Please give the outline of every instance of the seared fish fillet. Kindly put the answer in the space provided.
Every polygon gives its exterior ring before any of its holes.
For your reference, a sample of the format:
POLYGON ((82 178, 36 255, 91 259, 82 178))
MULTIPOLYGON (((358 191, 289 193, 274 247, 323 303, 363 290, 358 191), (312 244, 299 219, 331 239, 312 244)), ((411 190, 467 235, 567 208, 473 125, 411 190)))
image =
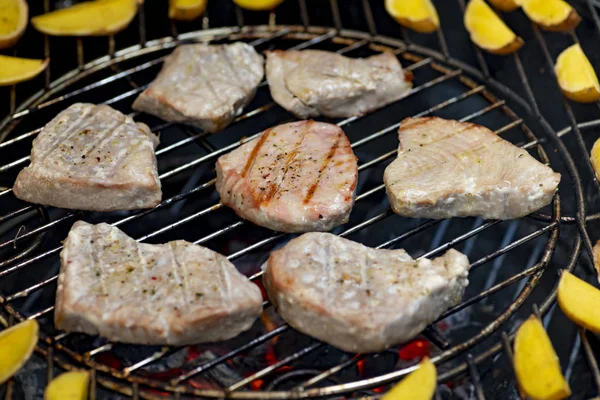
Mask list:
POLYGON ((144 123, 134 123, 132 118, 106 105, 97 106, 92 104, 76 103, 64 110, 45 126, 33 142, 30 164, 19 173, 13 188, 16 197, 29 202, 64 208, 95 211, 106 211, 151 208, 160 203, 162 195, 154 149, 158 144, 158 139, 144 123))
POLYGON ((391 52, 360 59, 350 58, 331 52, 316 50, 288 51, 275 50, 267 53, 266 73, 272 97, 281 106, 298 117, 304 119, 321 115, 333 118, 362 115, 391 103, 407 95, 411 88, 411 75, 405 75, 397 58, 391 52))
POLYGON ((55 324, 58 329, 100 335, 114 341, 139 344, 172 345, 176 346, 229 339, 250 328, 263 309, 260 289, 239 272, 225 257, 206 248, 180 240, 158 245, 138 243, 120 230, 105 223, 94 225, 79 221, 72 226, 61 253, 61 266, 56 297, 55 324))
POLYGON ((550 203, 560 181, 560 175, 535 159, 526 151, 504 140, 485 127, 473 124, 432 117, 428 118, 408 118, 400 125, 398 157, 385 169, 384 180, 389 200, 394 211, 400 215, 410 217, 435 218, 478 216, 488 219, 512 219, 521 217, 539 209, 550 203))
POLYGON ((277 126, 266 130, 257 138, 218 159, 216 166, 217 177, 216 186, 223 204, 232 208, 241 217, 254 223, 274 230, 286 232, 325 231, 348 221, 353 204, 358 172, 356 158, 342 129, 335 125, 312 121, 300 121, 277 126))
POLYGON ((436 319, 448 308, 459 302, 468 283, 469 262, 466 256, 452 249, 440 257, 430 260, 426 259, 414 260, 403 250, 377 250, 328 233, 307 233, 290 241, 286 246, 272 253, 264 266, 263 281, 270 300, 280 315, 295 329, 333 345, 345 351, 364 353, 381 351, 391 346, 410 340, 436 319))
POLYGON ((264 75, 263 59, 251 45, 240 42, 227 45, 190 44, 177 47, 165 61, 162 70, 151 84, 134 102, 133 109, 155 115, 167 121, 188 124, 198 127, 208 132, 217 132, 229 125, 232 121, 254 97, 256 90, 264 75))

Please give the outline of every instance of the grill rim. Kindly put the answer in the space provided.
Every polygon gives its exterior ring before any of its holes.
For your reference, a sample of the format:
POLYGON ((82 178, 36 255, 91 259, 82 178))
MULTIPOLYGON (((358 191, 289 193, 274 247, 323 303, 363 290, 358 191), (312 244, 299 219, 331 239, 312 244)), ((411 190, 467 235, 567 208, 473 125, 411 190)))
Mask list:
MULTIPOLYGON (((330 386, 326 388, 310 389, 300 392, 286 391, 266 392, 233 392, 227 394, 229 398, 263 398, 267 399, 284 398, 307 398, 327 396, 373 387, 396 380, 414 369, 414 366, 383 375, 377 378, 365 379, 351 383, 330 386)), ((527 298, 543 274, 544 270, 552 255, 558 235, 558 228, 560 224, 560 202, 558 194, 553 201, 555 214, 558 218, 553 221, 556 225, 550 230, 550 236, 546 244, 544 255, 546 259, 541 267, 529 276, 529 282, 534 284, 527 285, 528 291, 522 291, 519 297, 520 301, 516 307, 512 307, 515 303, 509 307, 514 309, 507 314, 505 320, 499 321, 506 313, 505 311, 493 324, 494 328, 488 334, 475 341, 472 345, 474 345, 499 329, 501 324, 511 317, 518 308, 527 298)), ((124 377, 128 382, 153 388, 208 397, 221 397, 228 392, 222 391, 213 391, 193 389, 185 387, 183 391, 181 387, 171 387, 167 384, 155 385, 158 381, 150 381, 133 376, 124 377)), ((252 27, 246 32, 242 32, 235 27, 231 28, 235 35, 251 35, 246 38, 253 38, 257 32, 266 33, 280 32, 287 29, 307 35, 303 27, 297 26, 264 26, 252 27)), ((402 47, 416 51, 421 50, 420 46, 412 44, 407 45, 397 39, 379 36, 370 39, 369 45, 377 45, 378 40, 384 39, 382 45, 389 46, 398 43, 398 47, 402 47)), ((465 66, 464 70, 473 68, 458 61, 445 58, 442 54, 422 47, 424 54, 434 58, 439 62, 451 65, 453 60, 457 66, 465 66)), ((485 359, 476 356, 472 361, 462 363, 452 371, 445 374, 444 379, 449 379, 469 368, 469 362, 474 366, 485 359)), ((364 40, 366 33, 358 31, 343 30, 338 33, 345 38, 349 37, 355 40, 364 40), (350 36, 356 32, 356 37, 350 36)), ((313 39, 330 34, 331 28, 314 26, 309 29, 313 39)), ((70 357, 103 373, 103 369, 88 360, 84 360, 79 354, 74 354, 70 357)), ((543 156, 547 162, 547 157, 539 145, 539 141, 523 122, 522 126, 527 136, 535 138, 533 145, 541 149, 543 156)), ((481 93, 491 105, 500 101, 491 93, 484 89, 481 93)), ((462 74, 460 77, 470 82, 470 87, 461 78, 462 84, 475 90, 479 85, 462 74)), ((455 355, 461 354, 472 346, 465 346, 457 345, 449 350, 455 349, 455 355)), ((509 106, 503 105, 503 109, 508 110, 507 115, 514 120, 519 119, 509 106)), ((96 60, 86 64, 97 65, 98 69, 107 67, 112 63, 118 63, 118 61, 110 60, 104 65, 94 64, 96 60)), ((97 377, 98 381, 114 390, 116 383, 104 382, 103 378, 97 377)), ((202 38, 208 37, 212 30, 202 31, 202 38)), ((174 41, 168 40, 169 48, 177 45, 174 41)), ((59 351, 66 351, 61 345, 54 344, 59 351)), ((525 101, 517 95, 513 94, 525 106, 525 101)), ((498 82, 499 88, 506 90, 510 90, 498 82)), ((8 304, 5 310, 15 312, 8 304)), ((109 371, 112 378, 123 379, 116 376, 109 371)), ((215 32, 222 32, 224 28, 217 28, 215 32)), ((51 345, 48 338, 44 338, 47 344, 51 345)), ((485 82, 481 75, 475 76, 485 82)), ((129 388, 120 387, 121 391, 129 388)), ((230 40, 237 40, 236 36, 230 40)), ((136 53, 133 48, 131 53, 136 53)), ((151 52, 150 47, 146 51, 151 52)), ((59 362, 58 357, 54 360, 59 362)), ((157 51, 164 48, 157 48, 157 51)), ((69 363, 64 365, 68 367, 69 363)))

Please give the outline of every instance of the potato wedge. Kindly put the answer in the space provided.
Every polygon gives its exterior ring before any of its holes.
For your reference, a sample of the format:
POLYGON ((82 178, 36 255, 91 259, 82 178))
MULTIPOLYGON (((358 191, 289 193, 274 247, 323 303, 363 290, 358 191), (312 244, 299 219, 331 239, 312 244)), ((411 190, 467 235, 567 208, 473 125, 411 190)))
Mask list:
POLYGON ((46 388, 44 395, 44 400, 86 400, 88 397, 89 372, 82 370, 64 372, 52 380, 46 388))
POLYGON ((557 299, 560 307, 567 317, 575 323, 595 333, 600 333, 600 315, 597 310, 600 310, 600 290, 570 273, 566 271, 563 272, 559 283, 557 299))
POLYGON ((517 379, 523 397, 535 400, 559 400, 570 396, 571 392, 568 384, 561 372, 559 361, 551 342, 540 320, 532 314, 518 329, 514 343, 514 366, 517 379))
POLYGON ((232 0, 235 4, 242 8, 254 11, 270 11, 283 2, 283 0, 232 0))
POLYGON ((0 19, 0 49, 11 47, 16 43, 25 31, 28 21, 28 3, 24 0, 0 0, 0 11, 2 15, 0 19))
POLYGON ((41 73, 47 67, 49 60, 28 59, 8 56, 0 55, 0 86, 4 86, 16 84, 33 78, 41 73))
POLYGON ((581 22, 581 18, 578 14, 566 1, 560 0, 520 0, 523 10, 530 20, 536 23, 545 30, 552 31, 567 31, 572 30, 581 22))
POLYGON ((516 10, 520 5, 517 1, 513 0, 489 0, 489 1, 493 6, 495 8, 500 11, 504 12, 508 12, 516 10))
POLYGON ((190 21, 194 20, 205 12, 208 0, 169 0, 169 18, 177 20, 190 21))
MULTIPOLYGON (((593 248, 594 267, 595 267, 598 276, 598 280, 600 283, 600 241, 598 241, 593 248)), ((592 150, 592 157, 597 160, 600 156, 600 145, 596 146, 596 145, 600 140, 599 138, 594 145, 594 147, 592 150)), ((599 171, 598 173, 599 169, 596 164, 592 161, 595 172, 598 177, 599 171)))
POLYGON ((140 1, 136 0, 95 0, 80 3, 67 8, 58 10, 32 18, 31 21, 34 27, 39 31, 48 35, 61 36, 102 36, 111 35, 126 28, 136 15, 140 1))
POLYGON ((524 44, 523 40, 514 33, 499 17, 484 0, 470 0, 466 8, 464 16, 464 23, 467 30, 470 34, 471 40, 479 47, 494 54, 503 55, 512 53, 520 48, 524 44))
POLYGON ((436 8, 430 0, 385 0, 385 10, 401 25, 418 32, 427 33, 435 32, 439 27, 439 19, 436 8))
POLYGON ((10 378, 25 364, 32 354, 38 339, 39 326, 36 320, 27 320, 0 332, 0 384, 4 383, 10 378))
POLYGON ((431 400, 434 394, 437 384, 437 375, 435 365, 431 362, 429 358, 425 357, 419 364, 419 368, 411 373, 385 394, 380 400, 431 400))
POLYGON ((573 101, 586 103, 590 102, 594 102, 600 98, 600 85, 596 74, 589 60, 584 53, 579 44, 575 44, 562 51, 557 60, 555 66, 555 70, 560 88, 565 96, 573 101))

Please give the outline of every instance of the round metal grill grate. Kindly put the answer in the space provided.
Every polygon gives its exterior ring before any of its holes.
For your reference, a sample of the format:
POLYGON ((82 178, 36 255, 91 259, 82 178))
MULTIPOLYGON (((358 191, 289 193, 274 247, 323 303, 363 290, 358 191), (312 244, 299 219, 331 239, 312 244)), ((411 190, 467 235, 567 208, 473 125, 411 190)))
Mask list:
MULTIPOLYGON (((0 175, 10 180, 27 162, 31 142, 43 124, 72 102, 85 101, 108 104, 148 124, 154 132, 160 132, 162 143, 157 152, 164 201, 153 210, 130 213, 97 214, 24 206, 14 200, 10 188, 0 192, 0 199, 9 211, 1 218, 0 289, 3 314, 11 322, 24 318, 38 318, 43 332, 38 350, 63 368, 86 366, 95 370, 95 382, 124 394, 148 398, 161 397, 167 392, 216 398, 276 399, 321 397, 357 393, 375 396, 378 389, 413 370, 410 362, 383 362, 386 353, 400 354, 403 346, 378 355, 346 355, 296 332, 279 319, 266 302, 265 315, 254 329, 233 340, 210 347, 212 358, 199 360, 189 354, 208 349, 151 348, 110 343, 94 337, 55 331, 52 320, 60 243, 75 220, 112 223, 140 241, 157 242, 184 238, 228 255, 240 270, 259 282, 259 267, 271 250, 284 244, 291 236, 252 226, 220 205, 214 190, 214 161, 271 125, 289 121, 292 117, 272 102, 264 81, 254 100, 226 131, 211 136, 193 128, 167 123, 130 110, 134 98, 151 82, 167 53, 180 43, 200 42, 223 43, 243 40, 259 49, 325 49, 351 56, 365 56, 384 51, 396 53, 405 69, 416 75, 410 96, 369 115, 333 121, 345 130, 359 159, 359 181, 356 206, 349 223, 333 232, 378 248, 405 248, 412 256, 433 257, 451 247, 467 253, 472 263, 471 283, 462 302, 449 310, 422 334, 431 344, 442 382, 468 372, 477 390, 481 390, 476 366, 509 346, 509 335, 498 332, 502 328, 510 332, 517 321, 507 323, 535 290, 553 256, 561 224, 576 224, 585 232, 585 206, 577 169, 559 136, 595 125, 594 121, 555 133, 539 112, 518 54, 513 59, 529 100, 524 99, 490 77, 484 62, 480 71, 449 56, 445 36, 439 35, 440 52, 405 41, 345 29, 273 25, 207 29, 147 42, 115 52, 111 37, 108 56, 92 61, 54 81, 14 110, 0 125, 0 150, 10 154, 10 162, 0 167, 0 175), (548 208, 517 221, 484 221, 479 219, 413 220, 398 217, 390 211, 382 181, 383 168, 396 157, 396 131, 403 117, 435 115, 485 125, 557 170, 566 170, 575 186, 568 196, 576 204, 574 217, 562 217, 559 193, 548 208), (370 359, 383 360, 374 373, 338 376, 341 372, 358 368, 370 359), (224 386, 211 372, 229 369, 225 376, 238 378, 224 386), (280 388, 287 375, 300 379, 291 387, 280 388), (491 297, 497 309, 484 316, 480 310, 489 307, 491 297), (278 353, 264 361, 265 348, 276 349, 278 353), (528 126, 531 122, 540 128, 536 136, 528 126), (241 359, 263 359, 249 366, 241 359), (545 153, 549 141, 557 154, 545 153), (318 370, 301 369, 318 365, 318 370)), ((573 268, 583 244, 591 248, 588 235, 577 236, 569 252, 568 270, 573 268)), ((552 291, 535 300, 544 314, 552 304, 552 291)), ((331 2, 335 25, 340 26, 336 1, 331 2)), ((367 24, 374 33, 374 21, 367 11, 367 24)))

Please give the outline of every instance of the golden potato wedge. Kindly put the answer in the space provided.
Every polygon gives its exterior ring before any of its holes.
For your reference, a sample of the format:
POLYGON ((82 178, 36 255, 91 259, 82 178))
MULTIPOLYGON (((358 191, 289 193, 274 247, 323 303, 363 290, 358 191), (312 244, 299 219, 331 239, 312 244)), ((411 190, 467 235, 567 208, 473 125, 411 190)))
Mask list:
POLYGON ((8 56, 0 55, 0 86, 4 86, 16 84, 33 78, 41 73, 47 67, 49 60, 28 59, 8 56))
POLYGON ((10 378, 25 364, 32 354, 38 339, 39 326, 36 320, 27 320, 0 332, 0 384, 4 383, 10 378))
POLYGON ((283 2, 283 0, 233 0, 234 3, 240 7, 248 10, 257 11, 270 11, 283 2))
POLYGON ((575 44, 562 51, 557 60, 555 66, 555 70, 560 88, 565 96, 573 101, 586 103, 589 102, 594 102, 600 98, 600 85, 596 74, 589 60, 584 53, 579 44, 575 44))
POLYGON ((136 0, 96 0, 79 3, 64 9, 60 9, 49 13, 34 17, 31 20, 34 27, 39 31, 48 35, 61 36, 102 36, 111 35, 126 28, 136 15, 140 1, 136 0))
POLYGON ((52 380, 46 388, 44 394, 44 400, 86 400, 88 397, 89 372, 82 370, 64 372, 52 380))
POLYGON ((24 0, 0 0, 0 11, 2 15, 0 19, 0 49, 11 47, 17 42, 24 32, 26 28, 28 20, 28 3, 24 0))
POLYGON ((419 368, 411 373, 385 394, 380 400, 430 400, 434 395, 437 383, 437 375, 435 365, 431 362, 429 358, 425 357, 419 364, 419 368))
POLYGON ((169 18, 177 20, 190 21, 194 20, 205 12, 208 0, 169 0, 169 18))
POLYGON ((575 323, 595 333, 600 333, 600 313, 597 311, 600 310, 600 290, 570 273, 566 271, 563 272, 559 283, 557 299, 560 307, 567 317, 575 323))
POLYGON ((540 320, 532 314, 518 329, 514 343, 514 368, 518 383, 523 397, 535 400, 559 400, 568 397, 571 393, 568 383, 562 375, 559 361, 551 342, 540 320))
POLYGON ((427 33, 435 32, 439 27, 439 19, 436 8, 430 0, 385 0, 385 9, 398 23, 408 28, 418 32, 427 33))
POLYGON ((470 34, 471 40, 479 47, 493 54, 503 55, 512 53, 520 48, 524 44, 523 40, 514 33, 499 17, 484 0, 470 0, 466 8, 464 16, 464 23, 467 30, 470 34))
MULTIPOLYGON (((600 145, 597 144, 600 142, 599 138, 595 143, 592 152, 592 164, 597 176, 599 175, 598 160, 600 157, 600 145)), ((593 248, 594 267, 595 267, 598 277, 600 283, 600 241, 598 241, 593 248)))
POLYGON ((581 18, 575 10, 564 0, 521 0, 521 5, 523 10, 530 20, 536 23, 545 30, 552 31, 567 31, 572 30, 581 22, 581 18))
POLYGON ((513 0, 489 0, 489 1, 493 6, 495 8, 500 11, 507 12, 513 11, 517 9, 520 5, 517 1, 513 0))

